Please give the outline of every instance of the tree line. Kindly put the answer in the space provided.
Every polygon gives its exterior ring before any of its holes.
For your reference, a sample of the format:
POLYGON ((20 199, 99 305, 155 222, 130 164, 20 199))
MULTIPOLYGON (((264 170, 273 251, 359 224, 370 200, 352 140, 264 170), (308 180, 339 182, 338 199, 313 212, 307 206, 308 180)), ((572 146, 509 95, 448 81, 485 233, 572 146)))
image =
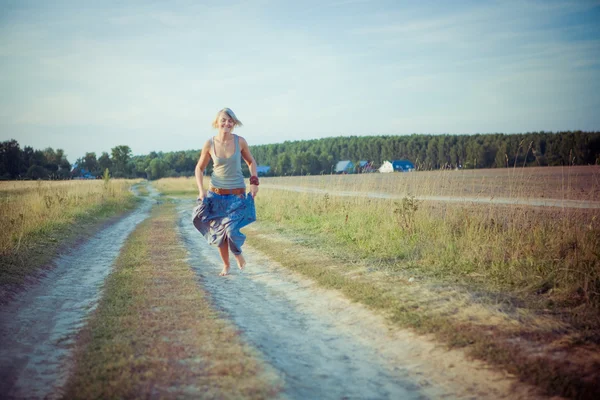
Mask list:
POLYGON ((0 143, 0 179, 67 179, 71 177, 71 165, 67 159, 62 149, 55 150, 51 148, 47 148, 44 150, 35 150, 29 146, 25 146, 22 150, 17 141, 13 139, 0 143))
POLYGON ((332 174, 336 161, 349 160, 357 164, 358 160, 372 161, 376 167, 387 161, 406 159, 414 163, 417 169, 426 170, 445 168, 499 168, 519 166, 544 166, 600 164, 600 132, 569 131, 556 133, 542 132, 522 134, 428 135, 388 136, 352 136, 288 142, 258 146, 251 146, 251 150, 260 165, 269 165, 274 175, 332 174))
MULTIPOLYGON (((567 131, 563 132, 539 132, 520 134, 430 135, 388 136, 357 136, 291 141, 275 144, 249 146, 258 164, 272 167, 268 173, 275 176, 288 175, 327 174, 334 173, 335 164, 341 160, 350 160, 356 163, 360 160, 372 161, 375 167, 388 160, 406 159, 412 161, 419 170, 447 168, 497 168, 531 166, 581 165, 600 164, 600 132, 567 131)), ((107 168, 113 177, 157 179, 163 177, 192 176, 201 150, 193 150, 170 152, 152 152, 146 155, 132 156, 130 146, 123 145, 112 148, 110 154, 104 151, 98 158, 95 152, 88 152, 71 166, 62 149, 35 150, 28 146, 21 149, 17 141, 11 140, 0 143, 0 179, 66 179, 76 177, 99 177, 107 168)), ((247 176, 247 167, 242 163, 247 176)))

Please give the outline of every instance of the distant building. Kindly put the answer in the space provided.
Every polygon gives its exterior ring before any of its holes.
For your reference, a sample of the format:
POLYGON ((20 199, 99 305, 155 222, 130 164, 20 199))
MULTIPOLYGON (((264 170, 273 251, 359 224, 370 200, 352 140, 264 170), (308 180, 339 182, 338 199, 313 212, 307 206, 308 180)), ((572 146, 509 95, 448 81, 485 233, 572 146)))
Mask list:
POLYGON ((392 163, 394 171, 401 172, 409 172, 414 170, 415 168, 414 164, 408 160, 393 160, 392 163))
POLYGON ((71 171, 71 175, 72 175, 78 172, 78 176, 75 178, 82 179, 96 179, 96 176, 92 174, 87 170, 83 168, 79 168, 77 163, 73 163, 71 171))
POLYGON ((392 161, 384 161, 384 162, 379 169, 379 172, 383 173, 398 172, 409 172, 414 170, 415 168, 413 163, 407 160, 396 160, 392 161))
POLYGON ((366 161, 360 160, 357 167, 357 172, 360 173, 370 173, 376 171, 373 167, 373 161, 366 161))
POLYGON ((380 173, 390 173, 394 171, 392 163, 389 161, 384 161, 380 167, 379 170, 380 173))
POLYGON ((354 172, 354 165, 352 161, 348 160, 343 160, 345 161, 339 161, 336 165, 335 169, 335 173, 340 174, 350 174, 354 172))
POLYGON ((271 167, 269 166, 259 166, 261 165, 257 166, 257 172, 258 176, 265 176, 269 174, 271 167))

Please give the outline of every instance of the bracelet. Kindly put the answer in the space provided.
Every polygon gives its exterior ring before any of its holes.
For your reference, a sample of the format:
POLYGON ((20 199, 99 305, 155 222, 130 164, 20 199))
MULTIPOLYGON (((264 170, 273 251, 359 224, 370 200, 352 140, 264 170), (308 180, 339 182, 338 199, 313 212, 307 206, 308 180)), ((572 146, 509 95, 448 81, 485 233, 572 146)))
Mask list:
POLYGON ((251 176, 250 179, 250 184, 253 185, 257 185, 258 187, 259 183, 259 178, 256 176, 251 176))

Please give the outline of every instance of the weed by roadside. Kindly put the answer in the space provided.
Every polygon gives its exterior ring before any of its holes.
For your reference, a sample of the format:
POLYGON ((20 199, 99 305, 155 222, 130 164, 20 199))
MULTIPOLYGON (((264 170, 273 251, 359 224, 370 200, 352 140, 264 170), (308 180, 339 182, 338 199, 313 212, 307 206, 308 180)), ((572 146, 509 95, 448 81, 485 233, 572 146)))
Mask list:
POLYGON ((600 309, 600 230, 600 219, 597 210, 562 210, 527 207, 468 204, 464 206, 422 202, 409 195, 400 201, 359 197, 340 197, 310 193, 297 193, 292 196, 287 192, 264 188, 261 195, 269 201, 257 201, 257 213, 262 221, 278 224, 319 237, 321 241, 330 241, 362 259, 368 259, 377 264, 385 262, 390 269, 402 272, 410 265, 414 273, 484 286, 488 290, 534 295, 539 292, 539 288, 550 287, 543 294, 546 299, 556 305, 582 305, 600 309))

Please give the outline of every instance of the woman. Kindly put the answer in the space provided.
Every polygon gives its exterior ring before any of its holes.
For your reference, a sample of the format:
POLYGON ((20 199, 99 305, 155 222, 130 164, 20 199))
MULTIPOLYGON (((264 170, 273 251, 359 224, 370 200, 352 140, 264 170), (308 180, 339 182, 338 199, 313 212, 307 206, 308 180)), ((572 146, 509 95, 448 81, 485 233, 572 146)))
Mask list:
POLYGON ((195 176, 199 192, 198 199, 199 205, 194 209, 193 222, 197 229, 203 234, 210 244, 218 246, 223 263, 223 268, 219 276, 226 276, 229 272, 229 250, 231 250, 241 271, 245 267, 245 262, 241 248, 246 238, 239 229, 256 220, 254 205, 254 200, 258 192, 259 181, 257 176, 256 163, 250 152, 248 144, 245 139, 233 134, 234 127, 243 125, 230 108, 224 108, 218 112, 212 127, 218 129, 218 134, 207 141, 203 146, 199 160, 195 169, 195 176), (210 179, 210 188, 206 191, 203 184, 204 172, 211 158, 213 162, 213 172, 210 179), (250 188, 248 196, 241 168, 241 159, 245 160, 250 172, 250 188))

